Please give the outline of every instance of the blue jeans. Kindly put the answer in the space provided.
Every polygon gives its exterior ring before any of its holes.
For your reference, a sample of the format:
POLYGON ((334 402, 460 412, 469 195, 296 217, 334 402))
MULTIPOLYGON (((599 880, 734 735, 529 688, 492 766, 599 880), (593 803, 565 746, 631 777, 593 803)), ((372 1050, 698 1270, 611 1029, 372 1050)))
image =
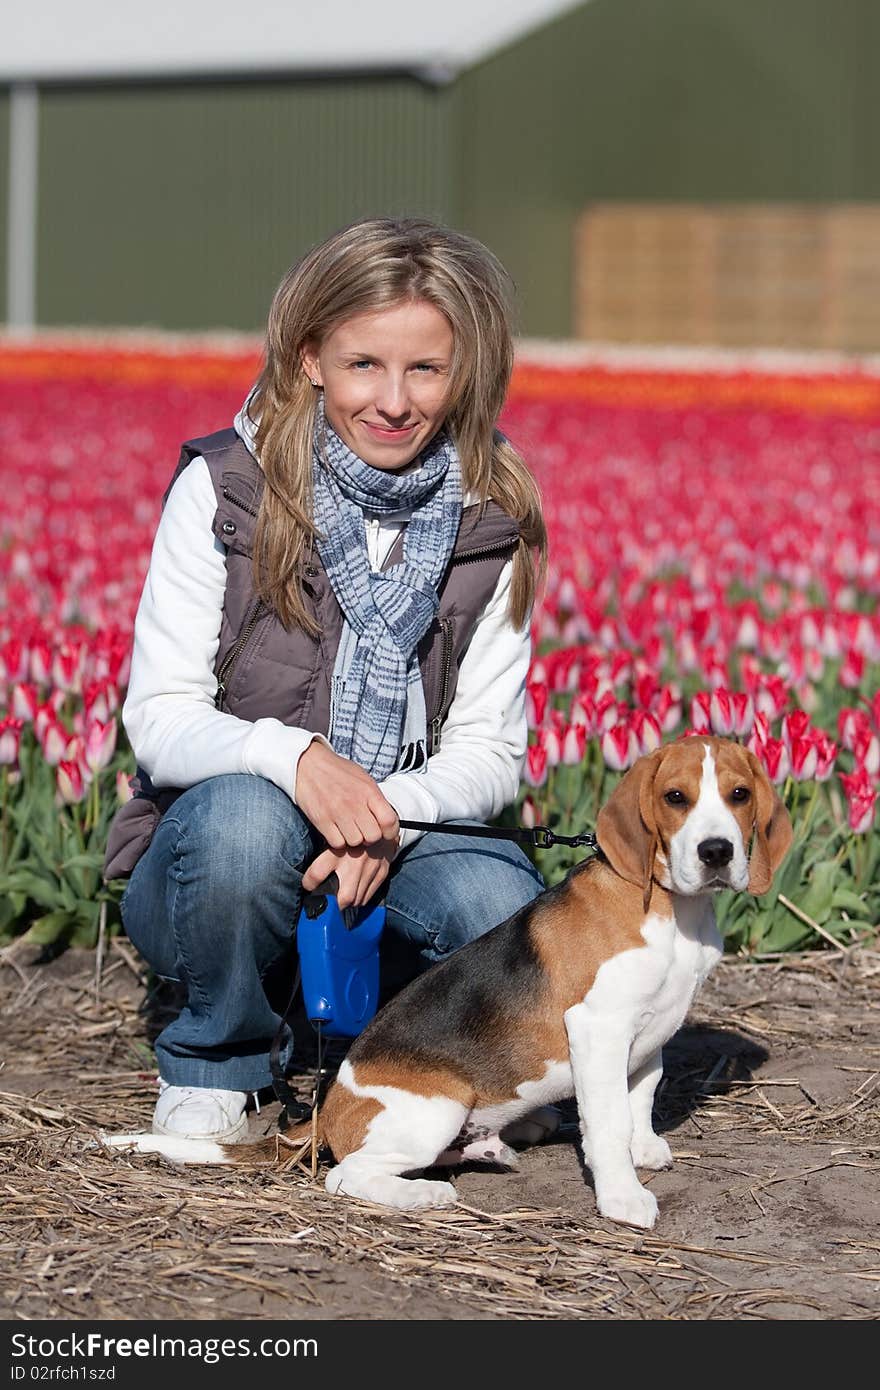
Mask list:
MULTIPOLYGON (((290 953, 302 895, 301 876, 323 846, 315 831, 285 793, 263 778, 242 774, 211 778, 185 791, 162 818, 148 850, 133 870, 120 907, 127 935, 158 975, 183 983, 187 999, 179 1015, 155 1040, 159 1074, 171 1084, 253 1091, 270 1085, 269 1049, 281 1021, 263 986, 268 971, 290 953)), ((411 973, 423 970, 508 917, 543 891, 542 877, 521 850, 510 842, 430 833, 397 856, 385 886, 386 942, 409 954, 411 973)))

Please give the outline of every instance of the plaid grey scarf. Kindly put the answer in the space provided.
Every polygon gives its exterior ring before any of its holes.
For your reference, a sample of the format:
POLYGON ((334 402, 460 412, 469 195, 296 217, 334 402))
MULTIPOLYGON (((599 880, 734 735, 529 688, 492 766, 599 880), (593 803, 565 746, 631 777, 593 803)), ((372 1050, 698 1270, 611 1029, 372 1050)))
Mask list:
POLYGON ((461 466, 451 437, 442 429, 419 456, 420 468, 400 475, 369 466, 350 449, 326 421, 321 396, 316 420, 313 472, 314 518, 318 531, 317 549, 345 619, 332 679, 329 739, 335 751, 360 765, 379 781, 393 771, 424 768, 427 758, 427 718, 416 648, 439 609, 437 589, 455 542, 462 514, 461 466), (403 561, 384 571, 370 571, 363 511, 386 515, 406 508, 413 508, 404 536, 403 561))

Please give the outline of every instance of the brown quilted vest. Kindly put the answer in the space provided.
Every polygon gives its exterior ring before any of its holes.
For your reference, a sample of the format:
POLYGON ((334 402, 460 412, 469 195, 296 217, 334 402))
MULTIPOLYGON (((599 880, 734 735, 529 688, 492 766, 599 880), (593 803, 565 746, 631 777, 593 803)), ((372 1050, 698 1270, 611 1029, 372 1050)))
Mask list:
MULTIPOLYGON (((263 473, 235 431, 229 429, 185 443, 165 499, 179 474, 197 455, 205 458, 218 501, 212 531, 226 549, 227 581, 215 669, 218 681, 217 708, 247 720, 273 716, 286 724, 326 735, 329 726, 330 682, 344 618, 318 554, 311 556, 302 573, 303 595, 319 632, 315 638, 298 628, 288 631, 254 592, 251 563, 253 534, 263 486, 263 473)), ((478 616, 494 591, 501 571, 520 537, 517 525, 495 502, 489 502, 481 515, 479 506, 466 507, 447 570, 438 588, 439 612, 418 648, 428 722, 429 757, 440 745, 442 726, 456 693, 459 668, 476 626, 478 616)), ((154 788, 145 773, 138 768, 136 796, 117 812, 109 832, 103 872, 106 879, 128 875, 148 846, 158 821, 182 790, 178 788, 154 788)), ((385 560, 384 569, 402 559, 403 532, 385 560)))

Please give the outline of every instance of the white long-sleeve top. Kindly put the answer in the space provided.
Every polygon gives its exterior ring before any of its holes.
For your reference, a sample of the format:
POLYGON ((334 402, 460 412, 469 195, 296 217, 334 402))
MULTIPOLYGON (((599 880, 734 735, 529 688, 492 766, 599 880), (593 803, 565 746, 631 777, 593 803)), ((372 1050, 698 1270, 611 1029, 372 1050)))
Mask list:
MULTIPOLYGON (((215 775, 247 773, 267 778, 295 800, 298 760, 316 734, 271 718, 247 721, 214 708, 217 681, 214 673, 226 582, 225 548, 211 532, 217 502, 207 465, 202 457, 194 459, 175 482, 162 513, 135 622, 131 675, 122 720, 136 757, 156 787, 188 787, 215 775)), ((458 818, 489 820, 515 799, 526 750, 525 681, 531 653, 528 625, 515 630, 506 614, 513 562, 507 561, 461 662, 455 697, 441 731, 441 745, 422 772, 394 772, 379 784, 400 818, 435 822, 458 818)), ((390 517, 364 517, 370 566, 379 569, 410 513, 402 512, 390 517)), ((402 831, 401 848, 418 838, 418 832, 402 831)))

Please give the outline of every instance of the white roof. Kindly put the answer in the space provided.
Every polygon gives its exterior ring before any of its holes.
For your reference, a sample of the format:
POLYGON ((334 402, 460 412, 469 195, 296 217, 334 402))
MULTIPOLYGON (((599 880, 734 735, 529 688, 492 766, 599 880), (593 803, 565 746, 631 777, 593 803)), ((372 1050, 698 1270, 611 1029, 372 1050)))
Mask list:
POLYGON ((75 81, 92 79, 361 70, 407 70, 442 80, 582 4, 585 0, 441 0, 425 5, 413 0, 236 0, 154 0, 136 5, 132 0, 37 0, 29 5, 4 0, 7 12, 0 49, 0 82, 35 80, 75 81))

